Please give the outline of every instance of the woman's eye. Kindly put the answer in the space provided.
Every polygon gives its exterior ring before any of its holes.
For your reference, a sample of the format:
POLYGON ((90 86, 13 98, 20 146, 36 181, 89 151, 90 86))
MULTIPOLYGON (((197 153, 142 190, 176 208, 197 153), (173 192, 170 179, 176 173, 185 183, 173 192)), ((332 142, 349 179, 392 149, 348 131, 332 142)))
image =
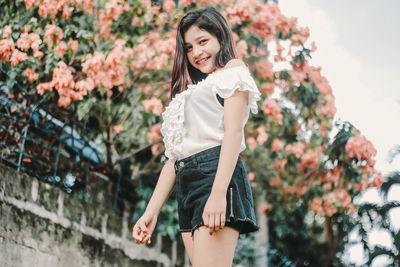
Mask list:
POLYGON ((206 39, 204 39, 199 42, 201 43, 205 43, 209 40, 206 39))
POLYGON ((189 52, 191 51, 192 47, 186 47, 186 51, 189 52))

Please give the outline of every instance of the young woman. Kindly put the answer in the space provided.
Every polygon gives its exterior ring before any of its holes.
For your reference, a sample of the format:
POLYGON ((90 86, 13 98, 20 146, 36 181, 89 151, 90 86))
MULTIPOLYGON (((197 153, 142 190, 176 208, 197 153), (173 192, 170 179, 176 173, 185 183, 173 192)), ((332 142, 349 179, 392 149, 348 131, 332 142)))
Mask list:
POLYGON ((256 102, 260 99, 260 93, 246 65, 236 57, 231 31, 224 17, 214 7, 205 7, 188 12, 181 20, 177 32, 177 40, 171 86, 171 101, 163 114, 162 134, 166 149, 165 154, 169 159, 162 169, 157 185, 144 213, 133 228, 133 238, 139 243, 149 243, 160 211, 175 184, 177 193, 179 225, 186 251, 193 266, 231 266, 239 233, 247 233, 259 230, 255 218, 251 188, 248 181, 245 167, 239 153, 245 149, 244 127, 248 119, 250 111, 257 113, 258 107, 256 102))

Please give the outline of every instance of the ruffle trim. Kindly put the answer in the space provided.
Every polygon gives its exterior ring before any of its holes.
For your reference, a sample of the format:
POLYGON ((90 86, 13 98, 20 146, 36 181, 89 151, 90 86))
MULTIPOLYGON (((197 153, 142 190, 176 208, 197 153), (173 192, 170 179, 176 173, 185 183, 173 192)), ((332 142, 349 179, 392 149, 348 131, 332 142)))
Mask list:
POLYGON ((241 91, 249 91, 248 105, 252 113, 255 114, 258 112, 258 108, 257 101, 261 99, 261 94, 255 82, 250 73, 249 69, 245 65, 241 65, 217 71, 209 75, 206 80, 209 85, 211 86, 213 93, 217 93, 224 99, 232 96, 236 89, 238 89, 241 91))
POLYGON ((183 137, 186 132, 184 125, 184 110, 186 99, 186 97, 193 91, 188 89, 176 95, 171 101, 162 114, 163 121, 161 129, 161 132, 163 136, 163 140, 165 147, 165 156, 174 162, 179 159, 182 155, 182 143, 183 137))

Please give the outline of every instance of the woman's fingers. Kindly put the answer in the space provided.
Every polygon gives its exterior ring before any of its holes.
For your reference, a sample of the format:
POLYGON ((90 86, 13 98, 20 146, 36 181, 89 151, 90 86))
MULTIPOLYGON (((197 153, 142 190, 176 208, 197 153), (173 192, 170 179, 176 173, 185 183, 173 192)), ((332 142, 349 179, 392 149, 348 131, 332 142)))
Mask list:
POLYGON ((215 218, 214 214, 211 213, 209 216, 209 232, 211 236, 212 234, 213 233, 215 229, 214 230, 215 222, 215 218))
POLYGON ((225 225, 225 219, 226 215, 227 214, 223 213, 221 215, 221 222, 220 223, 221 227, 219 228, 223 229, 225 225))
POLYGON ((216 214, 215 217, 215 224, 214 228, 215 232, 219 230, 221 228, 220 225, 220 214, 216 214))

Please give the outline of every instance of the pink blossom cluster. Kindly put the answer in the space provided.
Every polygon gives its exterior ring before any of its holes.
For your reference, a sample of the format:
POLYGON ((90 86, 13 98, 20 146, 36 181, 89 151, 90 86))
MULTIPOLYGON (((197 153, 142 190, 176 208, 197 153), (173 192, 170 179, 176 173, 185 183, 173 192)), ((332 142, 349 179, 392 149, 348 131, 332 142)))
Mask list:
POLYGON ((177 34, 171 31, 164 38, 157 32, 151 32, 147 34, 140 37, 140 44, 136 45, 133 49, 134 53, 134 57, 132 61, 131 66, 134 71, 138 73, 147 70, 159 70, 167 66, 170 58, 174 56, 176 43, 175 36, 177 34))
POLYGON ((293 45, 297 45, 300 46, 304 44, 308 39, 310 35, 309 29, 308 27, 302 28, 304 27, 300 27, 300 28, 296 33, 292 35, 290 39, 293 45))
POLYGON ((1 40, 0 41, 0 59, 4 62, 10 61, 9 60, 11 55, 12 55, 15 48, 14 43, 12 39, 3 39, 1 40))
POLYGON ((4 27, 2 33, 2 38, 6 39, 12 32, 11 26, 8 25, 4 27))
POLYGON ((106 58, 103 52, 96 51, 93 55, 89 53, 86 57, 85 62, 82 63, 82 71, 93 81, 94 87, 99 87, 101 86, 108 90, 115 86, 123 86, 125 81, 125 77, 129 71, 127 61, 129 59, 132 57, 132 49, 128 48, 123 49, 123 43, 120 43, 117 41, 115 46, 106 58))
POLYGON ((61 107, 67 107, 71 102, 71 100, 79 100, 89 93, 93 88, 93 81, 89 78, 85 80, 79 81, 75 83, 74 78, 70 69, 63 61, 58 63, 58 67, 54 69, 52 77, 52 81, 44 83, 38 83, 37 90, 38 94, 42 95, 46 91, 52 91, 53 88, 57 91, 59 96, 58 105, 61 107))
POLYGON ((263 103, 262 105, 262 109, 264 114, 271 117, 276 123, 281 124, 283 123, 283 116, 281 112, 281 108, 275 100, 270 98, 266 98, 263 103))
POLYGON ((274 138, 274 139, 271 144, 271 150, 277 152, 281 151, 281 150, 283 147, 284 146, 282 141, 277 138, 274 138))
POLYGON ((109 39, 114 40, 115 36, 111 34, 111 30, 110 28, 112 24, 113 21, 118 20, 118 19, 122 13, 130 10, 130 7, 128 3, 123 0, 112 0, 108 2, 107 2, 104 10, 102 9, 98 11, 98 26, 100 34, 100 36, 104 39, 109 39))
POLYGON ((274 79, 273 65, 271 62, 267 61, 261 61, 256 64, 256 69, 258 78, 266 80, 265 79, 275 80, 274 79))
POLYGON ((17 47, 23 51, 27 51, 31 48, 33 52, 33 56, 40 59, 43 56, 43 52, 39 50, 39 46, 42 42, 42 41, 40 37, 37 33, 33 33, 23 32, 17 42, 17 47))
POLYGON ((27 68, 23 71, 23 75, 28 79, 28 81, 32 83, 34 81, 38 79, 38 74, 31 68, 27 68))
POLYGON ((286 165, 287 161, 287 159, 277 159, 269 165, 269 168, 274 169, 280 172, 284 172, 284 169, 286 165))
POLYGON ((162 142, 158 142, 161 140, 161 130, 160 125, 156 124, 152 126, 149 133, 148 131, 147 138, 149 143, 157 143, 153 145, 152 144, 151 150, 153 155, 158 155, 161 151, 163 145, 162 142))
POLYGON ((257 138, 257 143, 260 145, 264 144, 268 139, 268 137, 269 137, 267 132, 266 131, 265 127, 260 126, 260 127, 257 128, 258 135, 257 138))
POLYGON ((164 11, 168 13, 172 13, 175 7, 175 2, 172 0, 165 0, 163 3, 163 7, 164 11))
POLYGON ((311 209, 322 216, 332 217, 340 208, 347 209, 352 215, 356 211, 354 206, 353 206, 351 197, 347 191, 341 188, 338 188, 320 198, 314 198, 311 205, 311 209))
POLYGON ((43 38, 44 41, 47 42, 47 46, 50 50, 53 46, 53 44, 58 44, 63 38, 63 32, 61 28, 53 24, 50 24, 46 25, 46 30, 44 35, 43 38))
POLYGON ((265 94, 269 95, 273 94, 273 93, 275 89, 275 83, 271 82, 264 82, 266 83, 262 83, 260 87, 260 91, 265 94))
POLYGON ((58 12, 62 12, 61 19, 65 20, 71 17, 74 7, 81 9, 90 14, 92 13, 93 5, 93 0, 22 0, 25 4, 26 9, 31 10, 34 6, 38 6, 38 11, 39 15, 45 18, 49 17, 53 20, 55 20, 58 12))
MULTIPOLYGON (((274 40, 277 32, 281 32, 285 36, 289 34, 292 29, 293 31, 296 27, 297 21, 296 19, 288 19, 282 15, 279 8, 276 4, 272 2, 268 2, 268 4, 264 4, 258 3, 257 8, 260 12, 253 17, 252 30, 255 34, 259 36, 264 37, 266 43, 274 40)), ((304 34, 302 31, 300 34, 304 34)))
POLYGON ((17 49, 14 49, 10 59, 11 65, 15 66, 16 65, 23 61, 25 61, 28 57, 28 55, 26 53, 22 52, 17 49))
POLYGON ((233 24, 239 24, 246 21, 250 21, 255 14, 254 15, 256 8, 257 4, 257 0, 249 0, 251 1, 243 0, 239 0, 236 4, 232 6, 227 8, 228 20, 233 24))
POLYGON ((319 164, 319 157, 317 152, 311 149, 308 149, 301 157, 301 161, 298 166, 298 168, 300 172, 304 172, 306 170, 316 170, 319 164))
POLYGON ((358 132, 356 132, 353 137, 350 138, 347 142, 345 149, 351 158, 355 158, 362 161, 364 160, 367 161, 367 165, 370 166, 374 166, 375 162, 372 158, 376 156, 377 151, 373 145, 366 137, 362 135, 358 132))
POLYGON ((305 144, 301 142, 298 142, 293 145, 292 144, 288 144, 285 148, 285 152, 288 153, 292 153, 298 158, 299 158, 303 155, 305 148, 305 144))
POLYGON ((151 110, 155 115, 160 116, 164 110, 161 100, 155 97, 150 98, 152 99, 147 99, 142 102, 145 108, 145 111, 148 112, 151 110))

